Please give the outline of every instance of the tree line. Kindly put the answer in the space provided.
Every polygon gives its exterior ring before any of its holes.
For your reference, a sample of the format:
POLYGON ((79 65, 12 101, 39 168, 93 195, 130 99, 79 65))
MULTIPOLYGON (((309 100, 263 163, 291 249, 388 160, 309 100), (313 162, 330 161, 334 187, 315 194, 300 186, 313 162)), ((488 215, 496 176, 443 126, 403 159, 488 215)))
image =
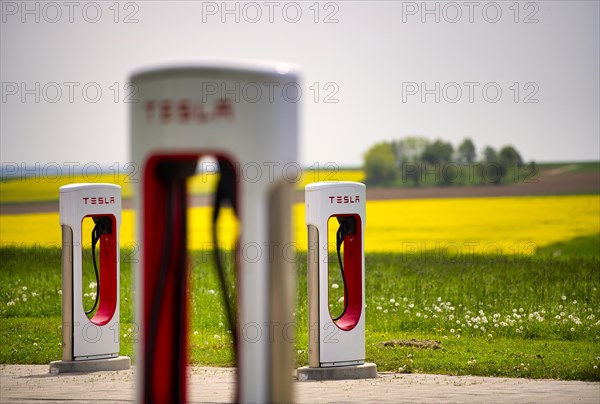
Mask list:
POLYGON ((469 138, 465 138, 456 148, 449 142, 439 139, 432 141, 422 136, 410 136, 396 141, 386 141, 375 144, 364 154, 365 183, 369 185, 382 186, 426 186, 439 185, 443 186, 458 185, 499 184, 531 179, 537 175, 537 165, 533 162, 525 164, 520 154, 514 146, 507 145, 498 150, 488 145, 478 154, 474 142, 469 138))

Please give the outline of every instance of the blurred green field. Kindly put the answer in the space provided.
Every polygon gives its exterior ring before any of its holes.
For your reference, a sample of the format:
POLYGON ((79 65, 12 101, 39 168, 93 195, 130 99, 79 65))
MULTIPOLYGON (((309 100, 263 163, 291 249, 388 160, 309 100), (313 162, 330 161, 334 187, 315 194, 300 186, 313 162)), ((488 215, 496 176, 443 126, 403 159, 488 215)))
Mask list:
POLYGON ((538 166, 540 170, 551 170, 560 169, 564 171, 573 172, 600 172, 600 162, 596 161, 592 161, 590 162, 571 162, 549 163, 539 163, 538 166))
MULTIPOLYGON (((594 245, 580 239, 576 248, 562 244, 562 256, 556 257, 550 252, 530 257, 494 257, 474 256, 449 259, 433 256, 419 257, 396 254, 366 254, 366 360, 377 363, 379 370, 404 373, 424 373, 588 380, 600 381, 600 286, 598 249, 590 249, 581 254, 581 245, 594 245), (438 342, 439 349, 411 346, 382 346, 386 341, 413 340, 438 342), (578 250, 577 256, 568 252, 578 250)), ((60 248, 0 248, 0 363, 31 363, 46 364, 61 357, 61 289, 60 248)), ((190 325, 191 364, 229 366, 232 362, 231 340, 226 328, 219 287, 210 252, 191 252, 190 325)), ((138 328, 134 320, 133 301, 132 264, 137 258, 134 250, 121 250, 121 354, 134 357, 138 328)), ((296 366, 306 365, 308 360, 307 278, 304 254, 296 259, 298 300, 294 312, 296 323, 296 366)), ((330 310, 333 316, 342 309, 341 277, 333 263, 329 291, 330 310)), ((96 289, 88 258, 83 281, 83 302, 91 307, 96 289)))

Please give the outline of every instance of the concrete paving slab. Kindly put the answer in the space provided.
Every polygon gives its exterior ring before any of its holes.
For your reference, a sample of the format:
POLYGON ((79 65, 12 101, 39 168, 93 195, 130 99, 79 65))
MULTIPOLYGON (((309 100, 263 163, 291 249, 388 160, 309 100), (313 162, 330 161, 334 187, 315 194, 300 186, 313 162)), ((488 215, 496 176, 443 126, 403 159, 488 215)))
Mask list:
POLYGON ((362 363, 364 364, 353 366, 330 367, 318 368, 311 368, 307 366, 298 368, 294 376, 300 381, 311 381, 334 380, 367 379, 377 377, 377 366, 373 363, 362 363))
MULTIPOLYGON (((439 403, 483 403, 512 404, 519 403, 558 404, 571 403, 600 404, 600 383, 593 382, 494 378, 486 377, 380 373, 376 379, 294 382, 294 403, 392 403, 396 404, 439 403)), ((135 369, 113 372, 49 374, 47 365, 0 365, 0 402, 25 404, 36 403, 129 403, 135 401, 135 369)), ((232 401, 235 384, 235 370, 228 368, 190 367, 188 372, 189 392, 189 403, 227 403, 232 401)))
POLYGON ((51 373, 85 372, 108 371, 115 371, 126 370, 131 367, 130 358, 127 356, 119 356, 117 357, 91 360, 71 361, 51 361, 49 371, 51 373))

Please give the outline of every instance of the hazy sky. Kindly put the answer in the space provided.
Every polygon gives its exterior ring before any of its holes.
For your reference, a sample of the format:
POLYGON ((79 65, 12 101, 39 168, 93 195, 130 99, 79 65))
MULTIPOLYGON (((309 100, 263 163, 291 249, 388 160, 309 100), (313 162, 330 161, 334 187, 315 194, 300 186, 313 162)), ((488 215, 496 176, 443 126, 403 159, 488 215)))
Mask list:
POLYGON ((600 159, 599 84, 599 1, 401 2, 346 1, 248 2, 156 1, 42 2, 2 1, 1 42, 1 164, 97 163, 103 166, 130 162, 127 85, 131 72, 159 64, 195 62, 206 58, 282 60, 298 64, 303 71, 299 162, 304 165, 320 164, 361 165, 363 154, 374 142, 418 135, 449 140, 456 146, 465 136, 473 139, 479 151, 487 144, 497 148, 512 143, 526 160, 547 161, 600 159))

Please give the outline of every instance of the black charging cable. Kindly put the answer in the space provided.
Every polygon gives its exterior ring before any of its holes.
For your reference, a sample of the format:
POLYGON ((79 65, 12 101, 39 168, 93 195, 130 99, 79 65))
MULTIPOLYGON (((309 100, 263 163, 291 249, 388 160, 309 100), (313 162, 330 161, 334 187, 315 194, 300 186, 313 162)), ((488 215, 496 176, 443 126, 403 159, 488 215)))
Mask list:
POLYGON ((344 307, 342 313, 331 320, 336 321, 343 317, 347 310, 348 306, 347 286, 342 257, 341 256, 341 247, 346 236, 356 234, 356 221, 354 217, 350 216, 338 216, 337 218, 339 225, 336 235, 336 244, 338 261, 342 279, 344 294, 344 307))
POLYGON ((91 248, 92 256, 92 260, 95 274, 96 284, 96 293, 94 302, 93 307, 89 310, 85 311, 85 315, 89 315, 95 311, 97 307, 99 301, 100 293, 100 283, 98 266, 97 264, 95 250, 98 242, 103 234, 111 234, 111 221, 109 217, 103 216, 98 217, 92 217, 95 224, 91 234, 92 243, 91 248))
POLYGON ((229 289, 226 278, 225 270, 221 252, 218 241, 217 223, 221 207, 224 202, 229 202, 233 209, 236 217, 239 217, 237 206, 235 177, 235 173, 232 165, 224 159, 217 159, 219 166, 220 176, 215 195, 212 220, 213 222, 212 231, 215 259, 216 266, 222 293, 222 298, 225 309, 228 325, 231 331, 234 350, 234 362, 237 364, 238 350, 236 314, 235 304, 230 301, 228 294, 229 289))

